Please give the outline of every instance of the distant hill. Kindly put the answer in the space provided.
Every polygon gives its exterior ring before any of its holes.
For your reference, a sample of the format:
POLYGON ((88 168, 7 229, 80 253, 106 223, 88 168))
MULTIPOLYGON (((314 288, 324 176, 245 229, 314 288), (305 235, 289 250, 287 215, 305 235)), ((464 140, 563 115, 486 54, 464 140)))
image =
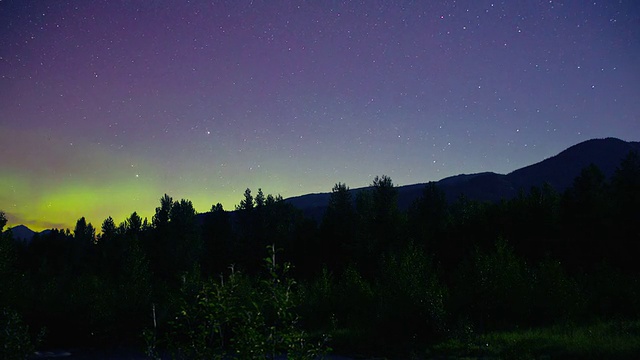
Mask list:
POLYGON ((611 177, 623 158, 631 151, 640 151, 640 142, 628 142, 614 138, 588 140, 573 146, 552 157, 535 164, 516 170, 507 175, 513 186, 526 188, 547 182, 557 190, 562 191, 569 187, 581 170, 592 163, 602 170, 607 177, 611 177))
POLYGON ((20 225, 10 228, 14 240, 19 241, 27 242, 31 241, 31 240, 35 234, 35 232, 23 225, 20 225))
MULTIPOLYGON (((23 225, 18 225, 13 227, 9 228, 11 230, 12 234, 14 240, 29 243, 32 239, 36 232, 23 225)), ((50 230, 44 230, 38 234, 46 234, 50 232, 50 230)))
MULTIPOLYGON (((640 142, 628 142, 614 138, 588 140, 573 146, 554 156, 532 165, 514 171, 506 175, 489 172, 470 174, 463 174, 445 178, 435 183, 446 193, 448 201, 454 201, 463 194, 470 199, 482 201, 496 201, 515 197, 521 189, 527 191, 533 186, 540 186, 546 182, 550 184, 556 191, 563 191, 571 185, 573 181, 580 173, 582 169, 592 163, 599 167, 607 177, 611 177, 622 159, 632 150, 640 152, 640 142)), ((291 204, 304 211, 306 215, 317 220, 321 219, 330 197, 330 193, 319 193, 299 196, 286 199, 291 204)), ((426 183, 398 187, 398 204, 401 209, 407 209, 415 199, 421 195, 426 183)), ((354 196, 357 192, 367 188, 351 189, 354 196)))
MULTIPOLYGON (((533 186, 540 186, 546 182, 559 192, 563 191, 570 186, 581 170, 592 163, 599 167, 607 177, 611 177, 622 159, 632 150, 640 152, 640 142, 628 142, 615 138, 606 138, 588 140, 570 147, 556 155, 534 164, 516 170, 508 174, 500 174, 489 172, 456 175, 442 179, 436 182, 439 188, 443 190, 451 203, 464 194, 468 199, 492 202, 515 197, 521 189, 527 191, 533 186)), ((303 195, 284 199, 289 203, 300 209, 309 217, 317 221, 321 220, 330 198, 330 192, 303 195)), ((398 187, 398 205, 400 209, 406 210, 422 193, 426 183, 421 183, 398 187)), ((30 241, 35 233, 22 224, 11 229, 15 239, 30 241)), ((371 187, 367 187, 349 190, 354 198, 357 193, 371 187)), ((197 220, 200 224, 204 221, 204 214, 197 214, 197 220)))

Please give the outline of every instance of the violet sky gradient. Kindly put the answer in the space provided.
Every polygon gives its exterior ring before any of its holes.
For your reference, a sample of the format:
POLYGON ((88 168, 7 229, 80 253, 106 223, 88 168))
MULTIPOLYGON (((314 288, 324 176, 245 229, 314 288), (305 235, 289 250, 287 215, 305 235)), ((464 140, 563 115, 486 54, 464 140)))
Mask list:
POLYGON ((72 227, 81 215, 98 227, 108 215, 120 222, 134 211, 150 218, 163 193, 192 200, 198 212, 206 212, 217 202, 232 210, 246 188, 287 196, 329 191, 337 181, 354 188, 369 185, 375 175, 387 174, 399 185, 431 181, 456 174, 489 171, 505 173, 547 158, 574 144, 592 138, 613 137, 636 141, 640 139, 640 2, 633 0, 611 1, 147 1, 4 1, 0 1, 0 208, 6 212, 11 226, 23 223, 35 230, 72 227))

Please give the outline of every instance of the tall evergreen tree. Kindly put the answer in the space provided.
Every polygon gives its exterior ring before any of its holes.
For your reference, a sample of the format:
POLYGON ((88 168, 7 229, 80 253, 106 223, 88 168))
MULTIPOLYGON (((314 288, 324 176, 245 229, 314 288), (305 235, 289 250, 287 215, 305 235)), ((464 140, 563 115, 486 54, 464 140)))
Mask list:
POLYGON ((430 182, 425 187, 422 194, 412 205, 408 213, 408 218, 410 235, 416 242, 416 244, 420 244, 430 253, 439 253, 442 243, 446 241, 447 232, 451 224, 449 209, 445 193, 434 182, 430 182))
POLYGON ((262 208, 265 204, 265 196, 261 188, 260 189, 259 187, 258 192, 255 198, 255 202, 256 208, 262 208))
POLYGON ((156 207, 155 214, 152 219, 152 235, 144 241, 146 252, 149 256, 153 272, 159 276, 162 280, 167 280, 173 276, 177 276, 173 272, 172 263, 173 265, 173 246, 169 227, 170 215, 173 204, 173 198, 165 194, 160 200, 160 207, 156 207))
POLYGON ((617 214, 625 231, 623 236, 628 236, 635 237, 635 240, 639 240, 640 233, 634 223, 640 216, 640 156, 637 151, 632 151, 624 158, 616 169, 611 181, 616 207, 619 211, 617 214))
POLYGON ((247 188, 244 193, 244 199, 240 201, 240 205, 236 206, 236 210, 238 210, 246 212, 250 212, 253 210, 254 206, 254 202, 253 197, 251 194, 251 189, 247 188))
POLYGON ((73 234, 74 234, 74 243, 72 246, 73 257, 72 258, 72 265, 76 272, 82 273, 88 271, 88 269, 95 265, 95 230, 91 223, 87 223, 84 217, 81 217, 76 223, 73 234))
POLYGON ((621 262, 621 265, 630 270, 640 268, 637 259, 640 254, 640 229, 637 222, 640 217, 640 156, 637 151, 632 151, 623 159, 613 175, 611 183, 612 187, 612 195, 614 218, 614 230, 613 237, 617 239, 619 243, 616 259, 621 262))
POLYGON ((321 234, 324 241, 320 244, 320 261, 324 262, 332 270, 340 272, 353 260, 353 256, 356 250, 355 236, 356 226, 355 210, 353 206, 351 194, 347 185, 339 182, 332 189, 327 208, 325 212, 321 226, 321 234))
POLYGON ((566 244, 566 252, 565 259, 573 262, 578 266, 584 266, 597 263, 605 259, 612 248, 603 241, 612 230, 610 225, 611 217, 610 205, 608 193, 609 188, 604 174, 596 165, 592 164, 583 169, 580 174, 574 181, 572 187, 566 190, 562 200, 561 211, 564 223, 565 236, 572 242, 566 244))
POLYGON ((171 208, 170 219, 170 233, 172 240, 172 244, 173 258, 175 266, 175 271, 182 272, 191 270, 194 266, 199 264, 202 256, 202 244, 199 229, 195 221, 196 212, 191 201, 183 199, 174 203, 171 208))
POLYGON ((226 270, 229 265, 237 262, 237 254, 233 253, 235 243, 233 230, 229 214, 224 209, 222 204, 218 203, 212 206, 211 211, 205 215, 203 227, 203 259, 202 268, 205 274, 217 275, 226 270))
POLYGON ((142 229, 142 225, 143 223, 141 217, 136 213, 138 212, 133 212, 127 220, 125 220, 125 226, 127 234, 135 235, 139 234, 142 229))
POLYGON ((402 225, 401 220, 401 214, 398 208, 398 192, 389 176, 383 175, 384 176, 374 178, 372 196, 373 204, 373 217, 370 225, 373 230, 373 244, 376 249, 375 252, 385 251, 391 249, 392 247, 397 249, 402 236, 400 233, 402 225))
POLYGON ((0 312, 4 307, 15 304, 16 298, 16 282, 17 278, 15 265, 16 267, 17 256, 10 231, 3 232, 4 227, 7 223, 7 219, 4 212, 0 210, 0 290, 0 312))

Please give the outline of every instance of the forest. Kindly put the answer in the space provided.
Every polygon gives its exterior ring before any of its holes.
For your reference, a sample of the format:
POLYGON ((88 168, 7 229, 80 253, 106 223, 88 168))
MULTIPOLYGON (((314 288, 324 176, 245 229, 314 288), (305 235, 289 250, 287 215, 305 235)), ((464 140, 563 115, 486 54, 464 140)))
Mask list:
POLYGON ((54 230, 27 243, 13 240, 4 213, 0 213, 0 344, 0 358, 23 359, 37 348, 133 346, 151 358, 199 359, 246 358, 317 358, 325 354, 403 358, 431 358, 437 356, 494 356, 513 359, 514 346, 522 359, 553 355, 561 358, 606 357, 631 358, 640 351, 640 226, 640 156, 634 151, 623 159, 610 179, 594 165, 584 168, 568 189, 558 192, 547 184, 521 190, 517 197, 496 202, 478 202, 463 196, 449 200, 433 182, 426 185, 422 194, 407 211, 398 208, 395 185, 389 176, 376 177, 370 187, 353 195, 346 184, 336 183, 321 221, 311 220, 281 197, 248 190, 232 212, 215 203, 207 213, 197 214, 190 200, 163 195, 152 219, 143 219, 135 212, 119 223, 109 216, 98 228, 81 217, 73 230, 54 230), (572 334, 601 327, 616 336, 600 347, 595 340, 571 349, 535 338, 536 343, 517 336, 540 329, 572 334), (511 334, 509 342, 498 334, 511 334))

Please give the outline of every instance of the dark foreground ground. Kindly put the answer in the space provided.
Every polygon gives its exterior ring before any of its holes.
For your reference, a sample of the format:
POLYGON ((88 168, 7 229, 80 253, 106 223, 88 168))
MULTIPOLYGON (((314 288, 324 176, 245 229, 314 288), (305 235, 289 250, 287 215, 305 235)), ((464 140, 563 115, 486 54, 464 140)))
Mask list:
MULTIPOLYGON (((134 349, 129 349, 124 348, 120 349, 111 349, 107 350, 89 349, 64 349, 42 350, 35 353, 28 359, 32 360, 48 360, 52 359, 61 360, 150 360, 151 358, 147 356, 141 351, 134 349)), ((330 355, 324 358, 330 360, 354 360, 353 358, 336 355, 330 355)), ((168 356, 161 356, 162 359, 171 359, 171 357, 167 355, 168 356)), ((276 359, 285 359, 285 357, 276 359)))
POLYGON ((100 350, 96 349, 58 349, 42 350, 38 351, 28 358, 31 360, 45 360, 49 359, 74 360, 87 360, 91 359, 102 360, 146 360, 150 359, 141 351, 133 349, 127 349, 123 348, 121 349, 100 350))
MULTIPOLYGON (((472 335, 465 339, 450 339, 434 346, 422 353, 417 353, 404 358, 419 359, 463 359, 467 360, 476 359, 492 360, 497 359, 589 359, 632 360, 640 359, 640 320, 622 320, 618 319, 579 325, 571 323, 554 325, 550 327, 491 332, 484 334, 472 335)), ((152 360, 140 349, 123 347, 107 349, 60 349, 48 351, 42 351, 31 356, 29 360, 59 359, 80 360, 90 359, 103 360, 152 360)), ((331 355, 324 358, 331 360, 350 360, 361 359, 372 360, 372 357, 331 355)), ((162 359, 171 359, 170 353, 160 355, 162 359)), ((286 360, 283 356, 278 360, 286 360)), ((398 358, 392 356, 386 358, 398 358)))

